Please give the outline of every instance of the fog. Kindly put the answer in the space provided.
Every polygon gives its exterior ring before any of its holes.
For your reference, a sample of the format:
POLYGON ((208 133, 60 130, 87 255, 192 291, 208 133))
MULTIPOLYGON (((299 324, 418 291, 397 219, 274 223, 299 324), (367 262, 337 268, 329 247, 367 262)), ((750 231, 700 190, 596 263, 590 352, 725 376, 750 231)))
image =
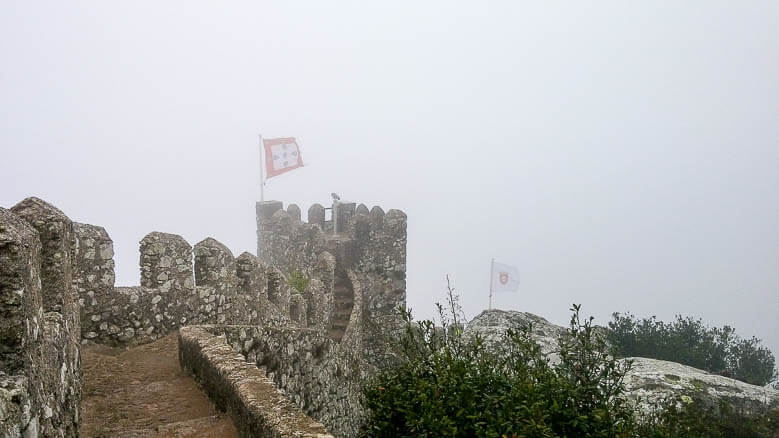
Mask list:
POLYGON ((573 302, 604 325, 615 310, 668 320, 676 314, 694 315, 713 325, 731 324, 742 337, 758 336, 779 355, 779 25, 779 3, 772 1, 728 2, 483 2, 230 2, 5 2, 0 19, 0 206, 8 208, 26 196, 38 196, 59 207, 74 220, 105 226, 115 243, 118 285, 139 284, 138 241, 151 230, 181 234, 193 245, 209 235, 226 244, 235 254, 256 249, 254 204, 259 198, 258 137, 297 137, 305 166, 268 181, 265 198, 297 203, 304 212, 313 202, 328 203, 331 191, 348 200, 404 210, 408 216, 407 298, 417 317, 432 317, 434 301, 443 301, 448 273, 469 319, 487 307, 490 258, 519 268, 520 290, 494 295, 494 307, 532 312, 565 325, 573 302))

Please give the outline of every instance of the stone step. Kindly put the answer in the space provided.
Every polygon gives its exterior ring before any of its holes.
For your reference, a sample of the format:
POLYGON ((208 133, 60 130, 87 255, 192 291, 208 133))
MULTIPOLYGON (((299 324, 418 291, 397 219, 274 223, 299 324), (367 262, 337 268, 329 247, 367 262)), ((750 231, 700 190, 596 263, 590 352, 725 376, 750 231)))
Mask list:
POLYGON ((353 307, 353 303, 354 304, 352 300, 340 300, 336 299, 334 303, 335 308, 339 308, 346 309, 346 308, 350 309, 353 307))
POLYGON ((334 315, 333 320, 344 320, 348 321, 350 319, 351 315, 351 310, 337 310, 334 315))

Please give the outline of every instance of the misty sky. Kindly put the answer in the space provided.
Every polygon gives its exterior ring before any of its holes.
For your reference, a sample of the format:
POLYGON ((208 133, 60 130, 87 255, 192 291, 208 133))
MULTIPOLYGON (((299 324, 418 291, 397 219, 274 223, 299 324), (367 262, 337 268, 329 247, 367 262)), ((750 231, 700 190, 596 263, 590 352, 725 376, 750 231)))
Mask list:
POLYGON ((349 200, 404 210, 408 215, 408 302, 419 318, 433 316, 433 302, 442 301, 448 273, 470 318, 487 306, 490 258, 520 267, 521 290, 495 296, 495 307, 532 312, 566 325, 571 303, 579 303, 603 325, 614 310, 667 319, 678 313, 700 316, 707 324, 732 324, 743 337, 758 336, 778 355, 779 349, 779 1, 603 2, 365 2, 49 2, 3 1, 0 27, 0 206, 8 207, 32 194, 50 201, 75 220, 104 226, 115 242, 118 285, 138 285, 138 241, 151 230, 181 234, 193 245, 209 235, 231 247, 235 255, 256 249, 254 203, 258 197, 258 137, 298 137, 306 167, 270 180, 266 198, 298 203, 305 212, 312 202, 327 203, 331 191, 349 200))

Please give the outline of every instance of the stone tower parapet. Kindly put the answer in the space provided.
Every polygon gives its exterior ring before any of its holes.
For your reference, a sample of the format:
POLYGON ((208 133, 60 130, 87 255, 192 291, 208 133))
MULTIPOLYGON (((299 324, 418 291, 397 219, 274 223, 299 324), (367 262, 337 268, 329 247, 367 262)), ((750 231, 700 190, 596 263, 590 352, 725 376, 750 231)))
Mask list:
POLYGON ((308 222, 300 221, 295 213, 300 209, 296 206, 284 211, 282 202, 276 201, 257 202, 258 258, 266 264, 276 267, 286 276, 301 272, 309 281, 309 290, 303 294, 307 301, 307 317, 309 326, 322 328, 336 341, 348 343, 362 352, 368 362, 379 363, 386 353, 385 337, 397 324, 397 308, 406 306, 406 216, 401 210, 390 210, 386 215, 379 206, 369 210, 366 205, 340 201, 332 206, 335 220, 325 221, 325 208, 317 204, 308 208, 308 222))

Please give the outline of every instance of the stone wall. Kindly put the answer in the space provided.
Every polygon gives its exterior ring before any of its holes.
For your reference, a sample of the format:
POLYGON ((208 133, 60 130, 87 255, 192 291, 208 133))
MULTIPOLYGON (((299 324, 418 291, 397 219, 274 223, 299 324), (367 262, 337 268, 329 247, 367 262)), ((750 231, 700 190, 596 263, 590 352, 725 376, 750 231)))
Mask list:
POLYGON ((278 271, 259 262, 255 256, 245 253, 235 260, 229 249, 210 237, 192 247, 179 235, 152 231, 140 241, 141 286, 113 287, 113 266, 111 240, 103 228, 90 225, 78 224, 75 240, 76 251, 73 284, 78 292, 81 305, 82 342, 93 342, 111 345, 129 345, 151 342, 185 325, 200 324, 290 324, 305 325, 305 310, 308 305, 299 298, 290 299, 291 294, 285 278, 278 271), (275 303, 268 299, 269 293, 275 297, 275 303), (296 320, 290 318, 291 310, 296 314, 296 320))
POLYGON ((0 333, 3 354, 0 363, 0 435, 9 437, 28 436, 68 437, 77 436, 81 393, 81 370, 79 344, 80 324, 77 296, 72 286, 72 260, 73 224, 61 211, 37 198, 26 198, 10 210, 0 209, 0 311, 2 318, 0 333))
POLYGON ((406 305, 406 215, 397 209, 385 213, 379 206, 369 210, 365 205, 343 202, 333 205, 337 224, 325 220, 324 208, 317 203, 308 210, 308 222, 302 222, 299 217, 300 209, 293 204, 285 212, 280 201, 267 201, 256 204, 258 232, 258 258, 286 275, 298 272, 308 277, 310 290, 303 293, 307 300, 307 317, 309 327, 324 330, 333 339, 360 351, 364 360, 378 366, 387 360, 386 336, 399 327, 396 309, 406 305))
MULTIPOLYGON (((104 227, 78 223, 74 223, 73 250, 73 268, 72 285, 79 298, 80 310, 81 335, 86 338, 95 339, 98 333, 108 334, 100 330, 104 315, 93 308, 98 304, 111 300, 114 293, 115 273, 114 275, 113 244, 104 227)), ((108 340, 104 336, 103 340, 108 340)))
POLYGON ((229 412, 242 437, 252 438, 279 437, 289 437, 332 438, 323 425, 309 417, 296 405, 279 392, 276 387, 258 368, 246 362, 244 357, 234 352, 223 338, 212 333, 214 327, 204 326, 183 327, 179 332, 179 356, 182 369, 192 374, 220 409, 229 412))
MULTIPOLYGON (((178 235, 152 231, 140 241, 140 286, 115 287, 113 242, 103 227, 72 222, 60 210, 36 198, 28 198, 9 210, 0 210, 0 311, 3 315, 0 330, 3 354, 0 364, 0 435, 74 436, 78 429, 78 406, 81 394, 80 344, 93 342, 111 345, 131 345, 153 341, 184 326, 218 324, 223 327, 243 326, 244 330, 222 329, 234 347, 259 367, 302 408, 343 436, 354 436, 359 424, 359 378, 372 374, 387 355, 382 341, 393 332, 395 307, 405 304, 405 262, 406 216, 394 209, 385 215, 381 209, 342 203, 337 213, 337 225, 325 219, 325 209, 317 204, 309 210, 309 223, 300 222, 300 209, 292 204, 285 212, 277 202, 258 204, 261 243, 259 257, 245 252, 236 259, 227 247, 209 237, 193 247, 178 235)), ((223 384, 208 370, 208 386, 223 384)))
POLYGON ((247 361, 254 364, 285 393, 290 400, 307 414, 321 422, 335 435, 341 437, 357 436, 362 419, 360 382, 371 372, 361 359, 359 353, 329 338, 326 334, 318 330, 283 327, 259 326, 230 326, 206 326, 210 333, 224 337, 234 351, 239 351, 247 361))

